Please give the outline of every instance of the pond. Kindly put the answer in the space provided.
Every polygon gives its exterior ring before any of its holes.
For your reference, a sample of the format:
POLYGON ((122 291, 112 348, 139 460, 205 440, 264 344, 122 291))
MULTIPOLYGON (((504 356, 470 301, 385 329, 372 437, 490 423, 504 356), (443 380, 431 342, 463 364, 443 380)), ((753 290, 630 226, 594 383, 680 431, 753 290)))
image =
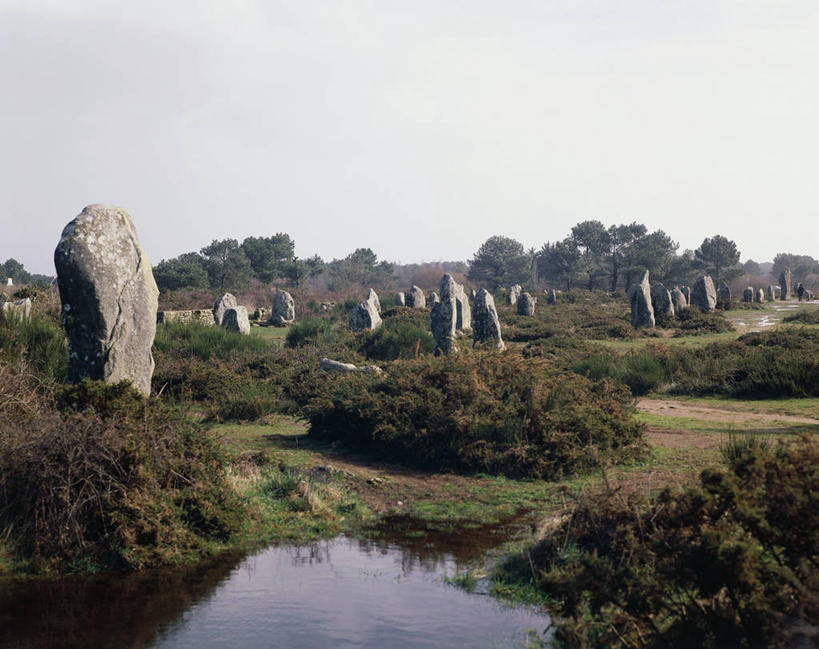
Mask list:
MULTIPOLYGON (((439 549, 424 535, 401 547, 385 537, 378 541, 340 538, 307 546, 273 546, 247 557, 225 556, 187 570, 159 570, 127 575, 104 575, 46 580, 0 582, 0 647, 23 647, 27 649, 121 647, 168 649, 219 647, 347 648, 496 647, 528 646, 530 629, 541 637, 549 622, 546 616, 528 607, 508 608, 486 595, 467 593, 442 581, 465 567, 463 556, 439 549)), ((468 544, 468 562, 476 562, 475 547, 468 544)))

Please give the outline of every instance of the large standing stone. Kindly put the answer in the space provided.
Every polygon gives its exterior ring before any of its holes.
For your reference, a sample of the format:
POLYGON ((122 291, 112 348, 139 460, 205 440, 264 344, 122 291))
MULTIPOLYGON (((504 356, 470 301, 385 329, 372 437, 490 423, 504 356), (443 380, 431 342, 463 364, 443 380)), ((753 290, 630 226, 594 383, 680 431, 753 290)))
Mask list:
POLYGON ((702 311, 714 311, 716 304, 716 292, 712 278, 708 275, 701 275, 696 281, 692 290, 689 304, 698 308, 702 311))
POLYGON ((382 309, 379 297, 378 296, 374 289, 370 288, 367 295, 366 300, 367 301, 373 304, 378 314, 382 314, 382 309))
POLYGON ((277 289, 273 295, 271 311, 271 315, 268 322, 275 326, 286 326, 292 324, 295 320, 295 307, 293 298, 289 292, 277 289))
POLYGON ((648 327, 653 328, 655 325, 655 317, 651 299, 651 289, 649 281, 649 271, 645 271, 641 282, 632 286, 629 296, 631 308, 631 320, 633 328, 648 327))
POLYGON ((681 309, 687 308, 688 304, 686 297, 682 290, 678 287, 675 287, 671 292, 671 297, 672 301, 675 311, 675 313, 679 313, 681 309))
POLYGON ((655 317, 662 316, 669 316, 674 317, 675 311, 670 291, 660 282, 650 284, 650 292, 652 307, 655 317))
POLYGON ((756 293, 756 302, 761 303, 765 302, 765 291, 761 288, 759 288, 756 293))
POLYGON ((767 299, 770 303, 770 301, 774 301, 776 297, 775 288, 772 284, 767 287, 767 299))
POLYGON ((780 297, 782 301, 787 300, 791 296, 792 290, 792 274, 790 268, 782 272, 779 279, 779 283, 781 288, 780 297))
POLYGON ((494 344, 497 349, 504 349, 505 346, 502 340, 500 323, 492 294, 488 292, 485 288, 481 288, 476 293, 472 315, 473 344, 494 341, 494 344))
POLYGON ((423 292, 417 285, 413 285, 410 290, 405 293, 405 302, 406 306, 418 309, 426 308, 426 300, 423 292))
POLYGON ((692 306, 692 292, 691 287, 687 286, 683 286, 682 291, 686 299, 686 302, 688 306, 692 306))
POLYGON ((537 298, 527 292, 523 292, 519 297, 517 303, 517 311, 518 315, 534 316, 534 315, 537 298))
POLYGON ((380 302, 378 296, 373 289, 370 289, 366 300, 362 302, 351 310, 349 317, 349 326, 352 331, 358 331, 364 329, 376 329, 381 326, 382 320, 379 314, 379 308, 380 302))
POLYGON ((430 305, 431 306, 439 302, 440 302, 440 298, 436 292, 434 291, 430 291, 427 297, 427 300, 430 305))
POLYGON ((432 306, 430 321, 432 333, 435 340, 435 355, 448 354, 458 350, 455 344, 458 310, 456 294, 458 285, 450 274, 446 274, 441 278, 440 289, 440 301, 432 306))
POLYGON ((62 306, 62 320, 68 337, 68 381, 74 382, 87 378, 113 383, 128 379, 143 394, 149 395, 154 364, 151 351, 156 329, 158 291, 148 259, 140 245, 132 219, 124 209, 100 205, 91 205, 65 227, 55 251, 55 263, 62 306))
POLYGON ((743 303, 752 303, 754 299, 754 288, 749 286, 744 289, 743 294, 743 303))
POLYGON ((225 312, 229 309, 238 306, 237 300, 233 294, 229 293, 226 293, 218 299, 217 299, 214 305, 213 312, 215 324, 221 326, 225 312))
POLYGON ((507 295, 507 303, 510 305, 516 305, 518 299, 522 291, 522 286, 515 284, 509 288, 507 295))
POLYGON ((471 322, 472 318, 470 301, 464 287, 456 282, 455 298, 456 306, 456 329, 463 332, 471 330, 471 322))
POLYGON ((222 320, 221 326, 228 331, 239 333, 245 335, 249 335, 250 331, 250 327, 248 313, 245 306, 238 306, 227 309, 224 313, 222 320))
POLYGON ((30 298, 20 299, 22 300, 10 301, 5 301, 0 304, 0 321, 6 317, 18 319, 22 321, 30 320, 31 314, 32 303, 30 298))
POLYGON ((398 306, 406 306, 406 302, 405 293, 401 292, 397 292, 395 296, 395 305, 398 306))
POLYGON ((732 296, 730 286, 724 281, 721 283, 717 293, 717 301, 723 302, 730 303, 732 296))
POLYGON ((556 292, 553 288, 546 291, 546 303, 549 305, 556 305, 556 292))

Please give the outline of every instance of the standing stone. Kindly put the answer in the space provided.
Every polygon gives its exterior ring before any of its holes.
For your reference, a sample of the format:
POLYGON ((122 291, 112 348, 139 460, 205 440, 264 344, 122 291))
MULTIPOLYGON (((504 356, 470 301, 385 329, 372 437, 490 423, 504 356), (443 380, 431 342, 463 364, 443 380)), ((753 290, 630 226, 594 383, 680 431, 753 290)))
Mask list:
POLYGON ((470 290, 469 297, 473 304, 477 294, 476 290, 474 288, 470 290))
POLYGON ((773 285, 769 285, 767 289, 767 299, 769 302, 774 301, 776 297, 775 293, 775 289, 773 285))
POLYGON ((434 291, 430 291, 427 297, 427 300, 430 305, 431 306, 439 302, 440 302, 440 298, 436 292, 434 291))
POLYGON ((366 298, 366 301, 371 302, 374 306, 378 314, 382 314, 382 310, 380 300, 377 294, 371 287, 366 298))
POLYGON ((430 321, 432 333, 435 340, 435 355, 443 354, 447 355, 452 352, 457 352, 455 342, 458 312, 456 294, 458 286, 450 274, 446 274, 441 278, 440 289, 440 301, 433 305, 430 321))
POLYGON ((358 331, 364 329, 376 329, 381 326, 382 320, 379 314, 379 310, 380 300, 374 290, 370 289, 366 300, 362 302, 351 310, 349 317, 349 326, 352 331, 358 331))
POLYGON ((410 290, 405 293, 405 300, 406 306, 418 309, 422 309, 426 307, 426 300, 423 292, 417 285, 413 285, 410 290))
POLYGON ((517 303, 517 311, 518 315, 534 316, 534 315, 537 298, 527 292, 523 292, 519 297, 517 303))
POLYGON ((488 292, 485 288, 481 288, 476 293, 472 315, 473 345, 493 341, 496 348, 501 350, 505 348, 501 335, 501 329, 497 312, 492 294, 488 292))
POLYGON ((722 302, 730 303, 732 296, 730 288, 726 281, 721 282, 721 283, 717 293, 717 301, 722 302))
POLYGON ((667 316, 674 317, 675 311, 670 291, 660 282, 650 284, 650 292, 652 307, 655 317, 662 316, 667 316))
POLYGON ((649 271, 646 270, 640 283, 632 286, 629 297, 631 308, 631 321, 634 328, 646 327, 655 328, 655 317, 651 299, 651 289, 649 281, 649 271))
POLYGON ((556 292, 553 288, 546 291, 546 303, 549 305, 556 305, 556 292))
POLYGON ((275 326, 286 326, 292 324, 295 320, 295 311, 294 300, 289 292, 277 289, 273 295, 271 313, 269 323, 275 326))
POLYGON ((792 274, 790 268, 782 272, 779 279, 779 283, 781 288, 780 297, 783 301, 787 300, 790 296, 792 292, 792 274))
POLYGON ((702 311, 714 311, 716 304, 716 292, 712 278, 708 275, 701 275, 696 281, 692 290, 689 304, 698 308, 702 311))
POLYGON ((406 306, 406 301, 405 294, 402 292, 398 292, 395 296, 395 305, 398 306, 406 306))
POLYGON ((675 287, 671 292, 671 297, 675 312, 675 313, 679 313, 681 309, 687 308, 688 304, 684 293, 679 287, 675 287))
POLYGON ((687 306, 691 306, 692 302, 691 303, 692 294, 691 287, 686 286, 682 286, 682 291, 686 299, 687 306))
POLYGON ((248 313, 245 306, 235 306, 237 307, 228 308, 224 313, 222 320, 221 326, 228 331, 236 332, 245 335, 249 335, 250 331, 250 327, 248 313))
POLYGON ((30 320, 32 303, 30 298, 25 298, 25 299, 13 301, 14 302, 6 301, 0 303, 0 321, 7 317, 17 319, 21 321, 26 321, 30 320))
POLYGON ((761 303, 765 302, 765 291, 761 288, 759 288, 756 293, 756 302, 761 303))
POLYGON ((456 323, 456 330, 463 332, 471 330, 471 322, 472 318, 470 301, 463 286, 455 282, 456 323))
POLYGON ((800 302, 802 301, 805 293, 805 290, 803 285, 801 282, 797 284, 796 289, 796 294, 800 302))
POLYGON ((235 297, 235 296, 229 293, 226 293, 215 302, 213 310, 214 319, 216 325, 221 326, 225 312, 230 308, 234 308, 239 305, 235 297))
POLYGON ((62 308, 62 322, 68 337, 68 380, 73 383, 86 378, 114 383, 128 379, 138 391, 149 395, 154 363, 151 351, 156 329, 158 291, 148 259, 140 245, 132 219, 124 209, 102 205, 91 205, 65 227, 55 251, 55 263, 62 308))
POLYGON ((507 303, 510 305, 515 305, 522 291, 522 286, 515 284, 509 288, 507 295, 507 303))
POLYGON ((749 286, 744 289, 743 294, 743 303, 752 303, 754 298, 754 288, 749 286))

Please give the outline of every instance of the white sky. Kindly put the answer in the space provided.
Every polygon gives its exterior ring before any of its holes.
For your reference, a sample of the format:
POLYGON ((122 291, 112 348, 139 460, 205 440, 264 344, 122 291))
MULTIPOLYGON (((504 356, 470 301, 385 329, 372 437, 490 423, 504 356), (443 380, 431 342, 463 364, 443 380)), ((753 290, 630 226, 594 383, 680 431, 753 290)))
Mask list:
POLYGON ((63 226, 91 202, 113 203, 129 209, 152 262, 199 248, 216 238, 291 234, 300 256, 342 257, 361 245, 371 247, 382 258, 403 262, 466 259, 492 234, 512 236, 531 248, 564 237, 579 220, 598 219, 607 224, 636 221, 664 230, 685 248, 696 248, 705 236, 721 233, 736 241, 744 259, 769 260, 782 251, 819 256, 819 1, 683 0, 442 0, 372 1, 176 0, 0 0, 0 260, 14 256, 33 272, 53 273, 52 254, 63 226))

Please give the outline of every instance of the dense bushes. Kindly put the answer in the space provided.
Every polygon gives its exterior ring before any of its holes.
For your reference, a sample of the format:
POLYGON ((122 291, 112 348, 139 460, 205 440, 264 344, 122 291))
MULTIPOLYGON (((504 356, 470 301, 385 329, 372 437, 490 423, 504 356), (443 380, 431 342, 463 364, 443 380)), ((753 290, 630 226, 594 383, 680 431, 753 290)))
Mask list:
POLYGON ((421 354, 431 354, 434 348, 434 339, 430 330, 429 311, 402 307, 398 307, 382 313, 383 325, 374 331, 361 333, 361 339, 360 350, 365 357, 369 359, 386 361, 400 359, 413 358, 421 354))
POLYGON ((675 492, 667 490, 650 503, 640 496, 611 491, 580 503, 569 519, 532 549, 525 562, 511 560, 506 571, 519 564, 521 579, 534 579, 534 585, 550 599, 558 616, 557 637, 564 647, 714 648, 729 647, 767 648, 795 646, 800 623, 819 624, 819 549, 816 532, 819 527, 819 443, 806 437, 796 444, 774 448, 751 444, 733 454, 727 470, 705 470, 698 486, 675 492))
POLYGON ((394 363, 380 376, 370 374, 327 378, 307 405, 311 435, 342 442, 358 449, 432 469, 454 469, 553 479, 593 465, 603 455, 622 460, 639 456, 643 452, 641 426, 631 417, 629 392, 611 382, 594 382, 572 374, 555 372, 544 358, 525 359, 516 353, 462 353, 445 358, 425 358, 394 363))
POLYGON ((671 324, 679 330, 675 335, 680 336, 700 335, 712 333, 720 333, 730 331, 734 329, 732 324, 726 319, 722 313, 716 312, 704 312, 695 307, 686 307, 676 312, 671 324))
POLYGON ((787 323, 794 323, 810 325, 815 325, 819 324, 819 309, 801 309, 793 313, 788 315, 783 318, 783 321, 787 323))
POLYGON ((650 345, 641 350, 618 355, 613 352, 602 350, 577 361, 573 366, 576 371, 592 378, 613 378, 629 385, 635 394, 643 394, 652 390, 661 389, 678 394, 724 394, 747 398, 798 397, 819 396, 819 332, 806 329, 784 329, 776 331, 751 333, 740 337, 735 341, 714 343, 696 348, 677 346, 650 345))
POLYGON ((154 400, 146 400, 124 384, 109 386, 87 381, 62 393, 63 412, 56 408, 52 399, 34 390, 35 377, 0 364, 0 504, 0 529, 19 555, 38 563, 78 569, 86 566, 134 567, 202 556, 212 543, 224 541, 239 527, 243 508, 226 481, 225 459, 219 443, 198 427, 154 400))

